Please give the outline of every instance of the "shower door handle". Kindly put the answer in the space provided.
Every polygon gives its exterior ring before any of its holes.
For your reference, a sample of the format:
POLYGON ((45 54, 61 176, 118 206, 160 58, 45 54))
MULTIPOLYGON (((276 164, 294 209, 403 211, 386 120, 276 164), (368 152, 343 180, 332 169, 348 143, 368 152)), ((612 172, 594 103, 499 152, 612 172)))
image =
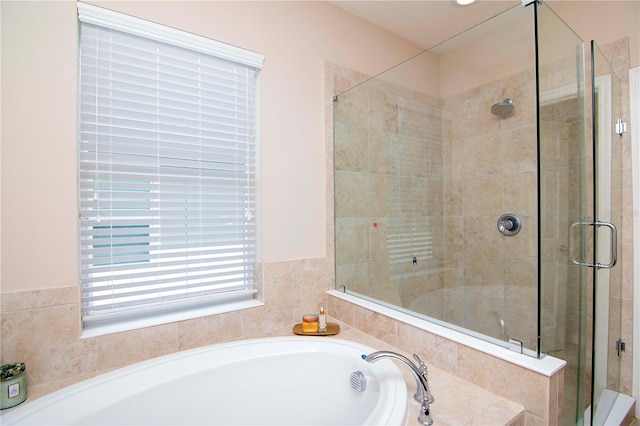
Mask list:
POLYGON ((585 260, 575 260, 572 255, 571 259, 573 263, 577 265, 591 267, 597 269, 611 269, 617 264, 617 228, 612 223, 606 222, 596 221, 594 222, 578 222, 571 225, 570 234, 573 234, 574 228, 579 226, 584 229, 588 226, 594 226, 596 229, 604 226, 610 229, 611 233, 610 262, 606 264, 596 263, 591 263, 585 260))

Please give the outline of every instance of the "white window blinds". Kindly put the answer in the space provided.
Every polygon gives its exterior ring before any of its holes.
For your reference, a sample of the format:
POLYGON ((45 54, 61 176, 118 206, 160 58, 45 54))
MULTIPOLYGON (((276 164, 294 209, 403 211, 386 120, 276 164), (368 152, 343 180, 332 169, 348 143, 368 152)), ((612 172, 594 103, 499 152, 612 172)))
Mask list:
POLYGON ((256 236, 255 221, 256 123, 256 77, 262 62, 261 55, 79 2, 80 38, 79 71, 79 147, 80 261, 82 316, 85 327, 106 322, 252 298, 257 290, 254 275, 256 236))

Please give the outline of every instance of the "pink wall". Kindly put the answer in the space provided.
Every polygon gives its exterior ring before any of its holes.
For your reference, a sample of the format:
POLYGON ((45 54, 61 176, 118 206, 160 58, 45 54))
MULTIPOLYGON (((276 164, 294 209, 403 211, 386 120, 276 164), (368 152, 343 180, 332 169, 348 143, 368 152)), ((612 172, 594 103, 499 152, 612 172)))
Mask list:
MULTIPOLYGON (((262 221, 262 262, 324 257, 326 244, 325 215, 324 62, 331 61, 374 75, 419 52, 420 48, 346 13, 334 6, 324 2, 105 2, 99 5, 262 53, 265 61, 260 83, 261 118, 260 122, 262 221)), ((2 1, 2 13, 2 282, 2 292, 67 286, 77 284, 76 105, 77 26, 75 2, 20 2, 2 1)))
POLYGON ((593 39, 601 47, 627 36, 629 37, 630 68, 640 67, 640 1, 634 0, 581 1, 549 0, 548 4, 553 11, 560 16, 563 20, 577 35, 588 43, 593 39))

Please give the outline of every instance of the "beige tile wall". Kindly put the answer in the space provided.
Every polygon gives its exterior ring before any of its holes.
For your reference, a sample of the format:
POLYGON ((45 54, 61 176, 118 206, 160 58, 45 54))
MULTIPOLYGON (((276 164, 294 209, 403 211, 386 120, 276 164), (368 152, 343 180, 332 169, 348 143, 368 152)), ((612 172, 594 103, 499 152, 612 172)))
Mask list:
POLYGON ((292 325, 306 313, 317 312, 321 305, 326 305, 326 291, 333 288, 333 262, 326 259, 311 259, 264 265, 262 278, 264 306, 255 308, 90 338, 81 338, 78 286, 11 293, 1 293, 1 331, 0 363, 24 362, 27 366, 27 382, 31 399, 76 382, 116 368, 155 357, 201 346, 235 340, 291 334, 292 325))
POLYGON ((513 337, 524 342, 526 347, 536 348, 537 259, 537 231, 535 123, 535 92, 533 72, 524 72, 517 75, 497 81, 443 100, 444 219, 447 236, 445 240, 445 305, 447 309, 446 321, 503 340, 513 337), (515 213, 523 219, 521 233, 510 237, 503 236, 497 229, 497 220, 503 213, 515 213), (515 107, 513 114, 506 118, 495 117, 490 113, 491 105, 511 97, 515 107))
POLYGON ((425 299, 424 294, 436 295, 443 288, 442 221, 442 174, 441 111, 438 100, 386 81, 376 79, 367 82, 340 96, 335 105, 335 165, 336 263, 337 282, 355 291, 418 311, 418 299, 427 300, 440 310, 438 318, 443 319, 442 303, 433 303, 433 297, 425 299), (411 262, 416 255, 417 265, 411 262))

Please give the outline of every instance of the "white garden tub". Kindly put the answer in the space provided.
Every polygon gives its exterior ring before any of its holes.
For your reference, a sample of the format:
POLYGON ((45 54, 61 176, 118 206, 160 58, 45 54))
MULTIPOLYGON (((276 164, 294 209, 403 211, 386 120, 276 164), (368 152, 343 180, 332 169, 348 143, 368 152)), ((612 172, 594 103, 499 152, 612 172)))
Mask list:
POLYGON ((345 340, 313 337, 282 337, 233 342, 186 351, 146 361, 110 372, 71 386, 3 413, 0 419, 0 424, 41 425, 190 425, 357 425, 405 424, 407 409, 407 390, 402 374, 392 361, 368 363, 361 359, 361 355, 373 352, 372 348, 345 340), (368 378, 364 392, 355 392, 350 383, 350 374, 358 369, 368 378))

